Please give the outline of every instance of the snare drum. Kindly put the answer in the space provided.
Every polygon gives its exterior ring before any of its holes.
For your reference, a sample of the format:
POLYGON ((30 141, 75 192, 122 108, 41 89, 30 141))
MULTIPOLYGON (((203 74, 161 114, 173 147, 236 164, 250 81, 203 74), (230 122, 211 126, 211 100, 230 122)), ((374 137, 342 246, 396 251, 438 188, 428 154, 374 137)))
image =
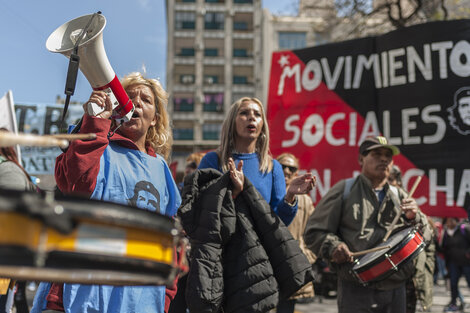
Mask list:
POLYGON ((36 193, 0 190, 0 277, 7 277, 17 279, 89 284, 126 285, 171 285, 176 275, 185 269, 176 260, 176 248, 183 248, 184 244, 180 226, 173 219, 157 213, 112 203, 80 198, 67 197, 61 200, 49 200, 36 193))
POLYGON ((415 257, 424 249, 425 245, 422 235, 418 229, 414 227, 410 227, 400 231, 393 235, 385 242, 379 245, 378 247, 385 246, 390 246, 390 248, 368 253, 361 258, 357 260, 353 268, 353 272, 360 282, 365 284, 382 280, 388 277, 400 269, 400 267, 415 257))

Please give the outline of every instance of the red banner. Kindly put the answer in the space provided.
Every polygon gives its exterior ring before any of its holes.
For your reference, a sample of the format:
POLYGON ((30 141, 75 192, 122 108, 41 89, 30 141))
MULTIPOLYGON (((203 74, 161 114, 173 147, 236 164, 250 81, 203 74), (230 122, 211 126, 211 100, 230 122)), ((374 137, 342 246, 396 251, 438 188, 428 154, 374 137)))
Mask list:
POLYGON ((372 37, 298 50, 273 53, 268 101, 268 119, 271 135, 271 152, 275 156, 287 151, 299 157, 302 171, 312 171, 317 177, 317 188, 312 194, 315 203, 339 180, 357 175, 360 171, 358 160, 358 147, 364 138, 371 135, 383 134, 399 147, 402 153, 393 159, 402 171, 404 188, 409 190, 418 176, 424 175, 414 195, 422 210, 430 216, 451 216, 464 217, 470 204, 470 172, 468 160, 470 156, 470 137, 466 133, 465 122, 458 130, 452 118, 452 106, 459 106, 456 99, 460 89, 466 86, 470 72, 470 44, 461 38, 469 38, 470 21, 460 21, 429 23, 394 32, 378 37, 372 37), (443 74, 443 65, 448 67, 443 74))

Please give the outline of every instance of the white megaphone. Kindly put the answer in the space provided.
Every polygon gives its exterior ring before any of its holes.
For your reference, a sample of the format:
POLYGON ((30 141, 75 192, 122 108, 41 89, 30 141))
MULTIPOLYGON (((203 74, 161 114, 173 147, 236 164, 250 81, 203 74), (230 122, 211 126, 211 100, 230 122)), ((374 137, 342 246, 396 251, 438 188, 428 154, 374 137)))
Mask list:
MULTIPOLYGON (((94 13, 76 18, 58 27, 48 38, 46 43, 46 47, 49 51, 62 54, 69 58, 74 50, 76 42, 80 39, 77 52, 80 58, 79 67, 82 72, 94 90, 104 90, 110 97, 113 104, 113 114, 112 118, 125 122, 130 120, 134 111, 134 106, 118 79, 109 62, 104 48, 102 34, 106 24, 106 20, 104 16, 98 13, 94 13), (79 38, 83 29, 87 29, 83 37, 79 38)), ((87 108, 89 114, 95 116, 103 111, 103 108, 94 103, 89 103, 87 108)))

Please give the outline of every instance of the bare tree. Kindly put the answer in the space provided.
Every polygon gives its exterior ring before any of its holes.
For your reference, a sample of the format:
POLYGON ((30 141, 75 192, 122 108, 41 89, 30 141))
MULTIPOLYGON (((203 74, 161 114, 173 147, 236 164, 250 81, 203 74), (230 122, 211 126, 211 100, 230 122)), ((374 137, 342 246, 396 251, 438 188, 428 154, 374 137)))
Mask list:
POLYGON ((446 20, 450 18, 459 18, 470 17, 470 8, 469 4, 470 0, 325 0, 321 1, 317 0, 300 0, 299 15, 320 16, 324 18, 326 24, 318 31, 323 32, 327 32, 331 41, 336 41, 350 39, 365 36, 375 35, 416 24, 422 23, 435 20, 446 20))

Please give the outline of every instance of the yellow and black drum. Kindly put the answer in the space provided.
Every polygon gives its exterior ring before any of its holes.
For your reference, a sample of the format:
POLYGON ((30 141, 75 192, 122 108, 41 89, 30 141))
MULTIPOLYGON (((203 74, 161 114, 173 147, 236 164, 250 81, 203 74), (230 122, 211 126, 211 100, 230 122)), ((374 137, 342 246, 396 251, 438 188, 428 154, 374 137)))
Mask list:
POLYGON ((176 260, 176 250, 184 248, 184 242, 180 226, 175 220, 160 214, 113 203, 70 197, 49 200, 47 196, 35 193, 6 190, 0 190, 0 276, 21 280, 30 280, 93 284, 122 285, 171 285, 176 275, 186 269, 176 260))

